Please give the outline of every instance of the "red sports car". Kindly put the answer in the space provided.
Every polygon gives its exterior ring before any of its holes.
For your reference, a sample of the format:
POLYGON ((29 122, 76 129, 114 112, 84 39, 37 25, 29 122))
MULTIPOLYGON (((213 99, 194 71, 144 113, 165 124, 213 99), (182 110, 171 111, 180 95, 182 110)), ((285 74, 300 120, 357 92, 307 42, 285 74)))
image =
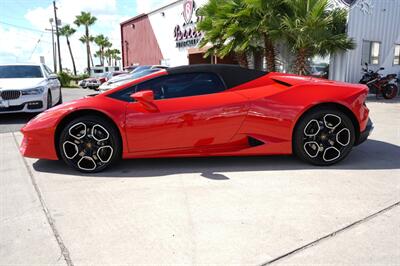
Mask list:
POLYGON ((278 73, 269 73, 227 65, 192 65, 161 70, 101 94, 63 104, 38 115, 21 130, 24 136, 20 149, 22 154, 27 157, 54 160, 62 159, 69 165, 82 172, 96 172, 104 169, 121 158, 224 156, 239 156, 285 154, 294 154, 305 161, 317 165, 329 165, 339 162, 349 154, 353 146, 365 141, 373 128, 365 102, 368 90, 365 85, 349 84, 314 78, 278 73))

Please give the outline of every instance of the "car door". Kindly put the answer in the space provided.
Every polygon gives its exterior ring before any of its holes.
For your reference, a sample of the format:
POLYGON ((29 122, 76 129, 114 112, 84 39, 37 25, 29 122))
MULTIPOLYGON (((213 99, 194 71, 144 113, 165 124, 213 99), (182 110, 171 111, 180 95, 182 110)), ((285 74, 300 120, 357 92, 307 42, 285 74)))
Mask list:
POLYGON ((136 86, 135 91, 152 90, 155 96, 154 103, 158 110, 154 112, 147 111, 140 102, 133 102, 127 105, 126 124, 127 139, 130 152, 199 147, 206 147, 226 143, 232 138, 239 129, 248 112, 248 108, 246 98, 234 92, 226 91, 222 80, 215 73, 188 73, 163 76, 143 83, 136 86))
POLYGON ((54 104, 58 102, 59 101, 60 93, 60 84, 59 80, 54 78, 50 78, 53 73, 46 65, 43 65, 43 67, 47 81, 49 87, 52 95, 52 104, 54 104))

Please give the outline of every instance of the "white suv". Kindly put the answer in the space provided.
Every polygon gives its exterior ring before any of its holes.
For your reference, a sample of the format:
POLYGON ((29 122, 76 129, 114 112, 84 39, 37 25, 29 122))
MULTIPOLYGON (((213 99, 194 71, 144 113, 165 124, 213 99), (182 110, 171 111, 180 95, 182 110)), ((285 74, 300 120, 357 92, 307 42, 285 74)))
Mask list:
POLYGON ((8 64, 6 65, 0 65, 0 113, 33 112, 40 112, 62 102, 61 85, 56 74, 53 74, 51 70, 44 64, 8 64))

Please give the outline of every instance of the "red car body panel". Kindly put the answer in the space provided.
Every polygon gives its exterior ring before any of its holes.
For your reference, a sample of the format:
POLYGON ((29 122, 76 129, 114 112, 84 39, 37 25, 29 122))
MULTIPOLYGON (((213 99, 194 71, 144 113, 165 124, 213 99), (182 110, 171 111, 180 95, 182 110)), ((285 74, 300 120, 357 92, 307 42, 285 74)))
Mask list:
POLYGON ((108 97, 115 92, 155 77, 168 74, 165 69, 99 95, 67 103, 49 110, 39 115, 31 121, 21 130, 24 136, 20 149, 21 153, 27 157, 54 160, 58 159, 55 143, 57 128, 66 116, 79 111, 85 112, 89 110, 100 112, 112 120, 118 128, 122 139, 123 158, 169 157, 194 156, 234 156, 280 154, 292 154, 292 133, 297 122, 304 113, 314 106, 325 103, 339 104, 350 111, 357 120, 360 133, 365 130, 368 120, 369 109, 364 105, 368 90, 365 85, 343 83, 320 79, 279 73, 271 73, 219 93, 196 96, 158 100, 154 102, 159 111, 151 112, 138 102, 130 103, 108 97), (249 137, 262 141, 264 145, 249 145, 249 137))

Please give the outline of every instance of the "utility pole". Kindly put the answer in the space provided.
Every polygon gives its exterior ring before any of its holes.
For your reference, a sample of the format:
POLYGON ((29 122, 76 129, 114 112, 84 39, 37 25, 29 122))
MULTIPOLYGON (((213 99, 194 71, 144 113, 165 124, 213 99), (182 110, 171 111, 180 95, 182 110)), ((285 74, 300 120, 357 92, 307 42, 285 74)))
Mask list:
POLYGON ((58 29, 59 21, 57 18, 57 9, 56 5, 55 0, 53 2, 54 11, 54 15, 56 31, 57 39, 58 57, 59 69, 61 73, 62 71, 61 54, 60 49, 59 32, 59 27, 58 29))

